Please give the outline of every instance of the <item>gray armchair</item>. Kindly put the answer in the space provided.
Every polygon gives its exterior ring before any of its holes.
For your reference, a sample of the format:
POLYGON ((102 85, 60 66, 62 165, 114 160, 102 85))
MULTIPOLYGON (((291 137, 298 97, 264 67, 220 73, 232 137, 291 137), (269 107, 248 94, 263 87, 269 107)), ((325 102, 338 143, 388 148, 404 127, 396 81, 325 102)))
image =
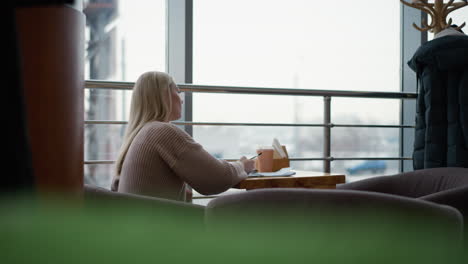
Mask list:
POLYGON ((455 189, 466 186, 468 186, 468 168, 433 168, 431 169, 427 169, 419 170, 387 176, 381 176, 344 184, 337 186, 337 189, 350 190, 360 190, 377 192, 416 198, 420 198, 437 193, 448 193, 455 189))
POLYGON ((90 207, 95 207, 104 208, 108 205, 112 207, 118 206, 134 208, 136 207, 154 214, 155 213, 164 214, 165 217, 172 217, 175 219, 186 219, 192 221, 192 224, 200 226, 204 226, 204 206, 203 206, 165 199, 131 194, 115 192, 100 187, 84 184, 84 196, 85 206, 90 207))
POLYGON ((345 190, 353 190, 368 191, 396 195, 407 197, 416 198, 420 200, 428 201, 440 204, 452 206, 460 211, 464 218, 465 232, 465 238, 468 238, 468 168, 462 168, 448 167, 446 168, 435 168, 418 170, 389 176, 382 176, 354 182, 338 185, 336 189, 345 190))
POLYGON ((338 230, 352 231, 356 235, 393 228, 402 227, 400 231, 406 235, 413 233, 419 237, 422 233, 432 241, 442 241, 432 238, 442 235, 452 241, 458 241, 462 238, 463 218, 458 210, 452 207, 421 200, 399 196, 365 191, 338 190, 296 189, 277 188, 256 190, 218 197, 208 203, 205 215, 205 221, 208 228, 216 228, 227 225, 238 226, 245 229, 253 224, 253 230, 258 230, 258 223, 274 226, 274 229, 283 229, 305 225, 309 228, 320 227, 319 233, 325 229, 332 233, 338 230))
POLYGON ((456 207, 463 215, 468 216, 468 186, 468 168, 457 168, 450 167, 446 168, 435 168, 419 170, 393 175, 376 177, 359 181, 338 185, 336 189, 347 190, 356 190, 369 191, 390 194, 420 199, 450 205, 456 207))

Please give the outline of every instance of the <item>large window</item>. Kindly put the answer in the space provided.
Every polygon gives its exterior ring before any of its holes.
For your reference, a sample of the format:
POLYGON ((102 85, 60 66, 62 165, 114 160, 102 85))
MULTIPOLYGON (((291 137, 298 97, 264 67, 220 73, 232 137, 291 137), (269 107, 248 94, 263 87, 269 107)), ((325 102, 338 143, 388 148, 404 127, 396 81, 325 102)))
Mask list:
MULTIPOLYGON (((300 0, 280 1, 258 0, 221 1, 213 0, 195 0, 194 4, 193 27, 193 83, 226 86, 242 86, 330 90, 377 91, 400 91, 400 1, 376 1, 370 0, 346 1, 318 1, 300 0)), ((227 122, 302 123, 323 123, 323 97, 298 98, 285 96, 219 95, 195 94, 193 101, 193 121, 227 122)), ((194 137, 220 158, 237 158, 241 155, 251 155, 256 145, 270 144, 274 136, 287 146, 291 156, 302 158, 318 158, 323 156, 323 128, 295 127, 194 127, 194 137)), ((398 139, 399 129, 335 128, 332 132, 332 155, 336 157, 399 157, 398 139), (363 144, 348 144, 356 141, 363 144)), ((332 122, 350 124, 377 124, 398 125, 400 121, 400 102, 396 100, 372 100, 332 98, 332 122)), ((323 162, 313 161, 303 161, 292 164, 297 169, 323 170, 323 162)), ((332 162, 332 172, 343 172, 363 161, 332 162)), ((386 173, 398 172, 398 162, 388 162, 386 173)))
MULTIPOLYGON (((185 0, 90 0, 83 3, 87 21, 86 38, 86 79, 134 82, 141 73, 152 70, 171 71, 166 64, 190 75, 194 84, 221 86, 391 92, 399 92, 401 87, 400 16, 401 4, 397 1, 357 0, 353 1, 267 0, 239 0, 235 1, 193 0, 193 9, 186 12, 172 12, 170 9, 185 0), (178 65, 180 58, 193 53, 192 64, 178 65), (183 49, 176 60, 170 57, 174 49, 183 49), (188 16, 175 19, 170 14, 188 15, 193 10, 193 20, 188 16), (178 43, 167 43, 175 36, 183 36, 178 43), (178 30, 186 26, 189 34, 168 31, 178 30), (180 22, 176 27, 171 27, 167 21, 180 22)), ((228 159, 254 155, 256 146, 271 144, 274 137, 287 146, 290 157, 303 158, 323 158, 324 128, 312 124, 323 124, 324 97, 193 93, 193 106, 188 112, 194 122, 302 124, 306 126, 213 126, 201 125, 193 127, 193 137, 215 156, 228 159)), ((401 138, 399 128, 378 127, 385 125, 400 125, 400 99, 371 99, 331 97, 331 123, 342 125, 331 130, 331 155, 336 158, 363 157, 378 157, 384 159, 385 170, 357 171, 351 179, 379 174, 389 174, 399 172, 398 161, 384 158, 400 156, 399 150, 401 138)), ((85 129, 85 161, 108 161, 107 164, 86 164, 86 181, 108 188, 114 171, 111 162, 116 159, 126 124, 99 124, 88 122, 85 129)), ((85 89, 85 120, 127 121, 131 92, 117 90, 85 89)), ((343 172, 350 176, 350 171, 361 166, 365 159, 332 161, 331 172, 343 172)), ((292 161, 293 169, 323 170, 323 160, 292 161)), ((459 16, 455 22, 461 24, 464 10, 453 12, 459 16)))

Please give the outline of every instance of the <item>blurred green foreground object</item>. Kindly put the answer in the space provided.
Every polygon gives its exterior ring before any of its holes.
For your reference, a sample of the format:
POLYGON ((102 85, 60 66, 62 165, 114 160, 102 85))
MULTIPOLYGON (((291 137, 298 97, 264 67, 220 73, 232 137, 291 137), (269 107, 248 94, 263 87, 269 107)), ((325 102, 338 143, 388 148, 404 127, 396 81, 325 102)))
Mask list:
POLYGON ((234 217, 222 227, 210 228, 200 225, 193 215, 166 208, 159 210, 136 206, 129 203, 112 205, 96 201, 92 207, 85 207, 58 199, 37 203, 27 199, 1 199, 0 204, 0 243, 1 263, 70 263, 185 263, 237 263, 373 263, 467 263, 459 241, 444 240, 443 234, 438 238, 437 228, 433 227, 434 232, 429 232, 424 220, 411 224, 394 221, 382 221, 392 216, 377 215, 371 216, 340 216, 333 219, 324 217, 302 218, 295 219, 293 214, 280 217, 281 221, 256 221, 254 216, 246 222, 247 216, 238 219, 234 217))

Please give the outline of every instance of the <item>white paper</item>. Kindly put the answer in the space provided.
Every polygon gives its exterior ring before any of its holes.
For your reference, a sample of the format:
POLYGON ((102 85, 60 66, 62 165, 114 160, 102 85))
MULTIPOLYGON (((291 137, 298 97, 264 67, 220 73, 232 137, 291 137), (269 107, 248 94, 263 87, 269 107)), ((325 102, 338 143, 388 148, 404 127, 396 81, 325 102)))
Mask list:
POLYGON ((252 177, 278 177, 291 176, 296 174, 296 172, 292 171, 290 167, 286 167, 288 168, 283 168, 275 172, 259 172, 251 173, 247 176, 252 177))
POLYGON ((286 158, 287 156, 278 140, 279 139, 274 138, 273 140, 273 144, 272 145, 275 150, 279 154, 281 158, 286 158))

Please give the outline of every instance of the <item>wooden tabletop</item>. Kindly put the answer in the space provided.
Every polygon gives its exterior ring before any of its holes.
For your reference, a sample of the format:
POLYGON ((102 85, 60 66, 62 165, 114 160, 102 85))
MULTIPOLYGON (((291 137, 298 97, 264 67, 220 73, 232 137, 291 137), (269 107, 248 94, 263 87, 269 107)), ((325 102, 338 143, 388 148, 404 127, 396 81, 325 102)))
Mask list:
POLYGON ((324 173, 320 172, 306 171, 296 171, 295 169, 296 174, 292 176, 282 177, 254 177, 245 179, 235 186, 233 188, 250 190, 254 189, 265 188, 307 188, 330 189, 336 189, 336 184, 345 183, 345 175, 341 174, 324 173))

